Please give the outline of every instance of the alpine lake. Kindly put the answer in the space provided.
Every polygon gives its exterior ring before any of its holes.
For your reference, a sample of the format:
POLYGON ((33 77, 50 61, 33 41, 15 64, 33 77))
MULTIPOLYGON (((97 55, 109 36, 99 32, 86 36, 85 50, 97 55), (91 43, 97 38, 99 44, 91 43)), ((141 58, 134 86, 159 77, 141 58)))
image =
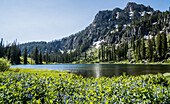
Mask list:
POLYGON ((136 64, 138 65, 132 64, 53 64, 51 65, 12 65, 11 68, 20 67, 18 68, 33 69, 44 69, 55 70, 64 71, 68 71, 75 74, 80 75, 84 77, 90 78, 91 77, 97 78, 104 77, 110 77, 123 75, 123 73, 126 73, 126 75, 135 76, 139 75, 152 74, 165 73, 169 73, 170 71, 170 65, 144 65, 136 64))

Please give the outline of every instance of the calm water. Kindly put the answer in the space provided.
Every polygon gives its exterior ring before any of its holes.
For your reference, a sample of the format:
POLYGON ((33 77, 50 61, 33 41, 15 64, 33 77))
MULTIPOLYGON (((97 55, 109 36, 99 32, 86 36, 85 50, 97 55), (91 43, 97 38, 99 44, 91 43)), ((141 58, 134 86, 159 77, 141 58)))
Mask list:
POLYGON ((110 77, 114 76, 119 76, 123 74, 124 71, 127 75, 133 75, 150 74, 154 74, 161 73, 170 72, 170 65, 136 65, 118 64, 85 64, 57 64, 55 65, 12 65, 11 67, 29 68, 34 69, 42 69, 59 70, 68 70, 79 75, 82 75, 84 77, 93 77, 98 78, 103 76, 110 77))

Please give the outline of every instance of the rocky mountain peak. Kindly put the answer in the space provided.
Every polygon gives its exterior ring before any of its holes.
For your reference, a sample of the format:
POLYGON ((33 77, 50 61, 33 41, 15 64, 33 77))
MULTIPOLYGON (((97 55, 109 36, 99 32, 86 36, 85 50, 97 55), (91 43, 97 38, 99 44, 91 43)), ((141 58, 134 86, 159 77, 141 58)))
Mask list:
POLYGON ((140 11, 145 11, 149 12, 150 11, 154 11, 152 10, 154 9, 149 6, 147 6, 147 7, 142 4, 137 4, 134 2, 128 2, 125 8, 123 9, 127 12, 131 12, 135 10, 138 11, 142 12, 140 11))

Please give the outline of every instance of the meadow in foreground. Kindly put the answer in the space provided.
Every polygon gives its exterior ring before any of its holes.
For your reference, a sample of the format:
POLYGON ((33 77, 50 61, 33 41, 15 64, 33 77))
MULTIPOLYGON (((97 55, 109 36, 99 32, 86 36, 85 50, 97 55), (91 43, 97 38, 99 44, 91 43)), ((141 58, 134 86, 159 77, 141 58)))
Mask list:
POLYGON ((156 75, 152 75, 130 76, 124 75, 119 77, 105 78, 107 77, 97 78, 83 78, 82 76, 78 76, 73 74, 56 72, 55 71, 43 72, 36 71, 28 72, 20 71, 18 72, 4 72, 0 74, 0 103, 38 103, 36 104, 43 103, 49 103, 47 104, 58 103, 85 103, 89 104, 90 103, 111 103, 109 104, 118 103, 169 103, 170 95, 169 90, 170 86, 170 82, 161 74, 156 75))

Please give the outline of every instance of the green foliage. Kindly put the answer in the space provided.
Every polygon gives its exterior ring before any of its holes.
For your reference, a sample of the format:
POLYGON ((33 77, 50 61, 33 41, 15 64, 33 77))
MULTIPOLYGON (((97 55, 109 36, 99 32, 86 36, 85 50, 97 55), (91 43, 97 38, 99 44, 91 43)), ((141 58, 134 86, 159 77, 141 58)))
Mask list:
POLYGON ((36 46, 34 55, 35 57, 35 63, 38 64, 39 64, 38 56, 39 58, 38 53, 38 46, 37 48, 36 46))
POLYGON ((0 48, 0 58, 5 56, 5 49, 3 43, 3 39, 1 37, 0 48))
POLYGON ((10 54, 11 58, 10 56, 11 62, 13 64, 20 64, 20 57, 21 55, 19 46, 17 45, 17 41, 14 41, 11 47, 11 56, 10 54))
POLYGON ((167 53, 167 47, 168 49, 167 43, 167 39, 165 31, 163 34, 162 32, 162 57, 165 58, 167 53))
POLYGON ((23 54, 24 58, 24 64, 27 64, 27 53, 28 55, 27 51, 27 47, 25 47, 24 52, 24 56, 23 54))
POLYGON ((144 75, 133 77, 135 76, 128 76, 124 75, 119 77, 105 78, 107 77, 97 78, 83 78, 83 77, 71 74, 52 72, 55 74, 36 72, 32 73, 28 73, 22 72, 23 73, 9 72, 4 73, 0 74, 1 81, 0 82, 0 103, 50 103, 48 104, 57 103, 93 103, 97 102, 98 103, 168 103, 170 97, 168 89, 169 83, 165 77, 159 74, 155 76, 153 75, 144 75))
POLYGON ((141 42, 142 40, 141 45, 141 58, 144 59, 145 59, 146 52, 145 41, 144 43, 144 38, 142 38, 141 42))
POLYGON ((10 67, 11 66, 9 61, 5 59, 1 58, 0 59, 0 72, 8 71, 10 67))
POLYGON ((162 54, 162 48, 161 50, 162 46, 162 39, 161 34, 158 34, 157 39, 157 44, 156 49, 159 59, 161 58, 162 54))
POLYGON ((41 65, 43 60, 42 59, 42 52, 40 50, 39 58, 39 62, 41 65))

